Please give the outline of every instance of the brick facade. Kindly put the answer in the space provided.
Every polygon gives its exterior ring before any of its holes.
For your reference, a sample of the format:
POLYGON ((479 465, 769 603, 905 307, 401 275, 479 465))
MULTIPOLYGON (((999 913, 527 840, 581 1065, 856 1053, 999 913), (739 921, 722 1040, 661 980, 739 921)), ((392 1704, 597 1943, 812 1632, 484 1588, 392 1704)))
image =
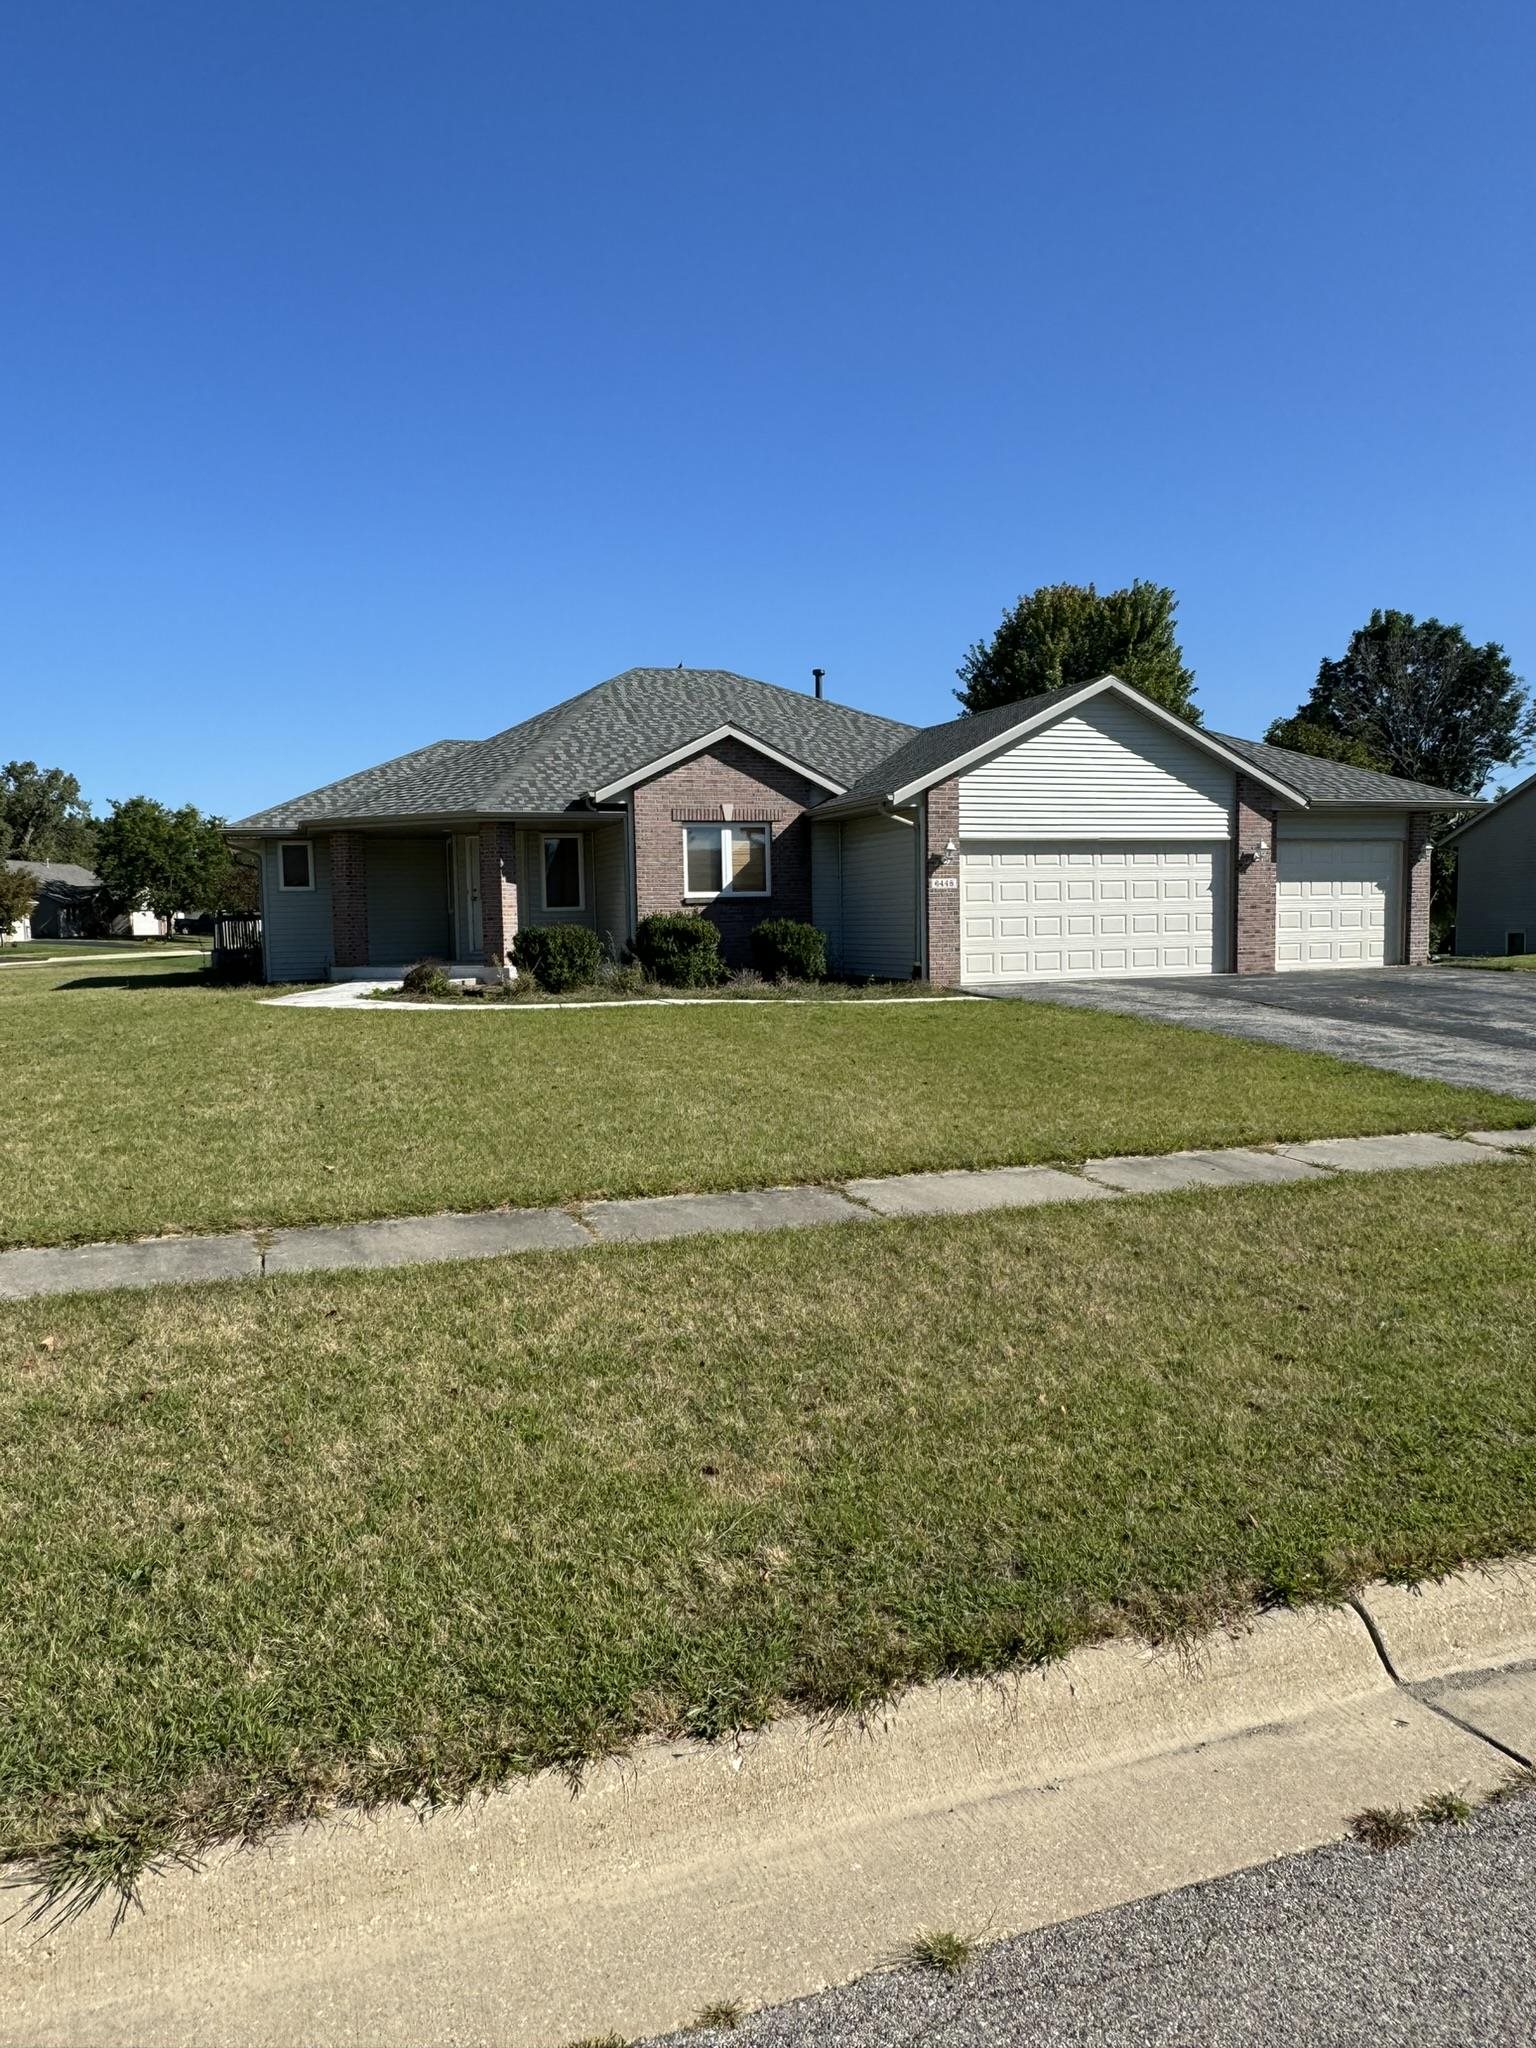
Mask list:
POLYGON ((638 786, 633 793, 636 917, 698 910, 720 930, 722 956, 733 965, 749 965, 751 929, 766 918, 787 917, 809 922, 811 915, 811 829, 805 810, 827 795, 825 790, 736 740, 729 739, 638 786), (770 896, 733 899, 728 895, 697 903, 686 900, 683 853, 685 823, 729 822, 728 811, 742 821, 767 822, 770 830, 770 896))
POLYGON ((486 965, 504 972, 519 925, 518 881, 516 858, 516 830, 510 823, 483 824, 480 833, 480 891, 483 959, 486 965))
POLYGON ((1240 774, 1236 794, 1236 840, 1234 848, 1234 909, 1235 943, 1233 965, 1237 973, 1270 973, 1276 969, 1276 815, 1272 793, 1240 774))
POLYGON ((337 832, 330 835, 330 863, 333 961, 337 967, 367 966, 369 960, 369 945, 367 900, 367 860, 365 835, 355 832, 337 832))
POLYGON ((1432 891, 1432 849, 1429 837, 1430 815, 1420 811, 1409 814, 1407 840, 1404 857, 1406 887, 1404 960, 1410 965, 1425 965, 1430 957, 1430 915, 1432 891))
POLYGON ((934 889, 934 878, 959 881, 959 781, 953 778, 929 789, 924 800, 926 834, 923 888, 927 930, 928 980, 937 987, 957 987, 961 978, 961 889, 934 889), (952 841, 957 850, 948 855, 945 850, 952 841))

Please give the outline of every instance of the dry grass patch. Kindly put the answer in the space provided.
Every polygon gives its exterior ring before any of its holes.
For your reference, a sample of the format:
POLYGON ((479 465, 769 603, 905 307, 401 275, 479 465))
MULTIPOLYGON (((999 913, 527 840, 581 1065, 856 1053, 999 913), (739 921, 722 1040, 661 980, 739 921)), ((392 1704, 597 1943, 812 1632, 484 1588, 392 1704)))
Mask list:
POLYGON ((1536 1544, 1532 1166, 1513 1164, 867 1229, 779 1234, 428 1268, 44 1301, 0 1308, 0 1573, 9 1595, 0 1645, 0 1843, 65 1885, 126 1879, 146 1861, 342 1804, 455 1796, 543 1766, 577 1767, 654 1729, 718 1735, 783 1709, 856 1710, 917 1679, 1030 1663, 1116 1629, 1168 1635, 1275 1601, 1330 1596, 1372 1576, 1417 1577, 1536 1544))

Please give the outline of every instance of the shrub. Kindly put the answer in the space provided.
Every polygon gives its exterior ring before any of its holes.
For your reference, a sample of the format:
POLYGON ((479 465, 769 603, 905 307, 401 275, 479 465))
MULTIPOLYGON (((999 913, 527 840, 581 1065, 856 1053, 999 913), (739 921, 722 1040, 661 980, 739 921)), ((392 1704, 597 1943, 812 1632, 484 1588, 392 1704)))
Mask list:
POLYGON ((719 935, 715 927, 703 917, 688 913, 650 915, 637 926, 634 950, 651 977, 667 985, 677 987, 698 987, 716 985, 724 973, 719 956, 719 935))
POLYGON ((752 956, 757 969, 766 979, 823 980, 828 975, 826 935, 813 925, 788 918, 776 918, 759 923, 751 933, 752 956))
POLYGON ((440 999, 449 997, 452 993, 449 977, 442 963, 434 960, 425 960, 416 963, 408 968, 403 979, 403 993, 413 996, 440 999))
POLYGON ((584 925, 565 924, 553 926, 531 926, 520 929, 513 942, 512 959, 520 972, 530 975, 540 987, 554 994, 590 984, 597 978, 601 957, 601 946, 597 933, 584 925))

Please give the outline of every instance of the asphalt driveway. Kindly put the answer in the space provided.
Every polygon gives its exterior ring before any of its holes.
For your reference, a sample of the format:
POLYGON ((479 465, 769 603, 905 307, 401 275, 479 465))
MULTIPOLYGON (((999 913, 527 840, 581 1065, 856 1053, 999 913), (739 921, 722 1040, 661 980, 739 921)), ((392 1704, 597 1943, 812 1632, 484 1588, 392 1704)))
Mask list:
POLYGON ((1249 976, 1131 978, 1090 982, 1034 982, 987 986, 986 995, 1114 1011, 1342 1057, 1415 1075, 1536 1099, 1536 975, 1435 967, 1310 972, 1249 976))

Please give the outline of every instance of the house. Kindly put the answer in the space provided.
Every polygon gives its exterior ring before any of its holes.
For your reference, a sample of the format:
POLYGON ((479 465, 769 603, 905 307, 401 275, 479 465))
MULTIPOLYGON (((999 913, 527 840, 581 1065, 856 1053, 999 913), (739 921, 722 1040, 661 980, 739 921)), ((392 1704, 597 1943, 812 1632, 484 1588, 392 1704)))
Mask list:
POLYGON ((1066 975, 1237 973, 1423 961, 1428 951, 1430 813, 1466 803, 1458 794, 1190 726, 1112 676, 922 729, 722 670, 631 669, 484 741, 444 740, 238 821, 231 836, 261 855, 265 973, 271 981, 392 975, 422 955, 499 968, 520 925, 581 921, 621 952, 646 914, 694 910, 717 923, 727 959, 744 961, 752 925, 767 915, 815 921, 840 973, 982 985, 1066 975))
POLYGON ((1536 779, 1533 775, 1443 838, 1442 844, 1456 849, 1456 952, 1469 956, 1513 955, 1536 952, 1536 779))
POLYGON ((110 934, 116 936, 156 936, 162 929, 161 922, 146 910, 111 915, 103 901, 104 884, 94 872, 76 864, 7 859, 5 867, 32 875, 39 894, 30 917, 8 935, 13 939, 76 939, 110 934))

